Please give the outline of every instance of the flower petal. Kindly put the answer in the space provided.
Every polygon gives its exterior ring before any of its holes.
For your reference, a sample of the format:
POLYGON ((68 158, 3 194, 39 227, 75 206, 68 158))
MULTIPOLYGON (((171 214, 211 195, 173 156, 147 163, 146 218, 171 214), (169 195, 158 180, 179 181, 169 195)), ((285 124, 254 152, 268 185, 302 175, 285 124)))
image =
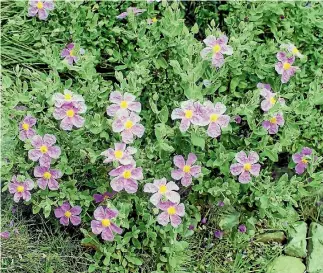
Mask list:
POLYGON ((251 181, 251 177, 249 172, 243 171, 240 175, 238 180, 239 180, 240 183, 245 184, 251 181))

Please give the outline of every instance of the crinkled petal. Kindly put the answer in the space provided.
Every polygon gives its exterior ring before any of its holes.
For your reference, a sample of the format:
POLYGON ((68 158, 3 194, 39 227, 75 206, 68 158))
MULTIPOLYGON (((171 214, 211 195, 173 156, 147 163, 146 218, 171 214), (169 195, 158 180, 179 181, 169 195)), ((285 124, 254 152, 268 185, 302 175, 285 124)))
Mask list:
POLYGON ((80 225, 81 221, 81 220, 80 216, 78 216, 72 215, 70 218, 71 223, 75 226, 80 225))
POLYGON ((173 161, 175 166, 181 169, 185 166, 185 161, 183 156, 181 155, 176 155, 175 157, 174 155, 173 161))
POLYGON ((103 227, 100 221, 94 220, 92 220, 91 223, 91 228, 93 233, 97 235, 101 233, 103 229, 103 227))
POLYGON ((235 163, 230 166, 230 171, 232 175, 236 176, 242 173, 243 171, 243 165, 239 163, 235 163))
POLYGON ((248 162, 251 164, 257 163, 259 161, 259 157, 257 153, 252 151, 250 152, 249 153, 248 158, 248 162))
POLYGON ((207 131, 208 136, 213 137, 211 138, 215 138, 221 135, 221 129, 219 125, 217 123, 213 122, 209 124, 207 131))
POLYGON ((188 156, 188 158, 186 162, 186 165, 192 166, 197 160, 197 156, 193 153, 189 153, 188 156))
POLYGON ((48 147, 48 155, 52 158, 56 159, 59 158, 60 154, 61 154, 61 150, 60 147, 56 146, 50 146, 52 147, 48 147))
POLYGON ((238 152, 235 156, 235 158, 237 161, 238 162, 242 164, 248 163, 248 158, 245 152, 243 151, 238 152))
MULTIPOLYGON (((178 193, 174 191, 168 191, 170 192, 166 192, 165 195, 169 201, 173 202, 174 203, 179 203, 180 201, 180 197, 179 193, 178 193)), ((158 202, 160 199, 159 197, 159 199, 158 202)), ((155 203, 154 205, 156 205, 155 203)))
POLYGON ((110 228, 108 226, 106 229, 105 227, 102 231, 101 235, 102 239, 108 241, 112 241, 114 240, 114 236, 110 228))
POLYGON ((44 9, 39 9, 38 13, 40 21, 41 20, 46 20, 48 16, 48 12, 43 8, 44 9))
POLYGON ((111 188, 115 191, 118 192, 124 189, 123 179, 122 181, 122 179, 117 177, 117 178, 112 179, 110 183, 111 188))
POLYGON ((192 184, 192 178, 190 174, 185 174, 181 180, 181 184, 186 187, 187 187, 192 184))
POLYGON ((170 215, 170 221, 172 226, 176 228, 177 227, 181 224, 182 221, 181 220, 180 216, 176 215, 170 215))
POLYGON ((180 169, 175 169, 177 170, 172 170, 171 173, 171 177, 176 180, 179 180, 184 176, 184 172, 180 169))
POLYGON ((255 176, 259 176, 259 172, 260 172, 261 165, 257 163, 258 164, 254 164, 251 166, 250 173, 255 176))
POLYGON ((137 184, 136 180, 132 179, 126 179, 128 180, 124 181, 124 187, 126 192, 129 193, 133 193, 137 192, 138 188, 138 182, 137 184))
POLYGON ((251 181, 251 177, 249 172, 243 171, 240 175, 238 180, 239 180, 240 183, 245 184, 251 181))
POLYGON ((166 226, 169 222, 170 221, 169 216, 167 212, 162 212, 159 216, 158 214, 157 220, 160 225, 166 226))

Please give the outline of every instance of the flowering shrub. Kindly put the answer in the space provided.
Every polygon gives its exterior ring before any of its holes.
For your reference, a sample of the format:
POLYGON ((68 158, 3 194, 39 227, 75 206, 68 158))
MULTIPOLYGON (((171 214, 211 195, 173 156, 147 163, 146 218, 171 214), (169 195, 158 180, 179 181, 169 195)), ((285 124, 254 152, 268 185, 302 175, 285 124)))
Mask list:
MULTIPOLYGON (((34 214, 41 213, 55 223, 83 233, 82 243, 95 251, 89 272, 140 272, 149 256, 152 260, 155 272, 174 272, 180 268, 181 259, 176 258, 189 247, 185 239, 195 233, 195 228, 210 208, 221 207, 220 219, 212 231, 217 239, 254 235, 263 219, 270 227, 284 229, 283 223, 296 221, 292 216, 303 198, 322 194, 322 137, 323 133, 322 104, 322 57, 316 49, 321 46, 322 32, 315 9, 302 3, 223 2, 196 3, 157 1, 126 2, 100 1, 54 1, 33 1, 16 1, 11 5, 18 11, 14 18, 35 34, 29 45, 35 55, 32 65, 39 69, 38 73, 28 66, 11 68, 10 62, 4 64, 10 68, 3 78, 4 147, 3 156, 3 191, 9 190, 14 200, 31 206, 34 214), (195 12, 189 5, 214 5, 210 20, 195 12), (185 20, 192 17, 198 22, 185 20)), ((17 24, 7 23, 4 33, 14 32, 17 24)), ((24 41, 23 30, 13 36, 16 41, 24 41)))

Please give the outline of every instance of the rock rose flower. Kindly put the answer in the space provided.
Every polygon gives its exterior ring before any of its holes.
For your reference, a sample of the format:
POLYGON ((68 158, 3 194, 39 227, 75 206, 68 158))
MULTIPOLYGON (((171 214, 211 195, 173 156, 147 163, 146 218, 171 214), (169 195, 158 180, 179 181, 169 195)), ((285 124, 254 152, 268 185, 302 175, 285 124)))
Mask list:
POLYGON ((19 139, 23 141, 32 137, 36 134, 35 130, 32 127, 36 124, 36 120, 34 117, 30 116, 26 116, 23 120, 19 125, 19 131, 20 129, 19 135, 19 139))

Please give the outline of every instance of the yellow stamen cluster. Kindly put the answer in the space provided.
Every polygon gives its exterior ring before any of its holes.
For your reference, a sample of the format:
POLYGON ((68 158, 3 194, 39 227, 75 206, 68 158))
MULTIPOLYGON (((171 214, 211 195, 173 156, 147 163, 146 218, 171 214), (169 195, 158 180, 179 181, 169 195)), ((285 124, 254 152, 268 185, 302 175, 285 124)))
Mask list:
POLYGON ((174 215, 176 212, 176 211, 175 207, 171 206, 167 209, 168 214, 170 215, 174 215))
POLYGON ((214 45, 212 49, 214 53, 216 53, 220 52, 221 48, 222 47, 218 44, 215 45, 215 47, 214 45))
POLYGON ((123 152, 120 150, 116 150, 114 153, 114 154, 117 159, 121 159, 123 156, 123 152))
POLYGON ((125 125, 124 125, 126 129, 131 129, 133 126, 133 122, 131 120, 127 120, 125 123, 125 125))
POLYGON ((218 114, 211 114, 210 117, 210 121, 212 122, 216 122, 218 120, 219 116, 218 114))
POLYGON ((123 176, 126 180, 127 179, 131 178, 131 171, 127 170, 128 171, 124 171, 123 176))
POLYGON ((162 194, 166 193, 167 189, 166 185, 161 185, 159 188, 159 193, 162 194))
POLYGON ((191 166, 187 165, 186 164, 183 168, 183 170, 185 173, 189 173, 191 169, 191 166))
POLYGON ((64 99, 67 101, 70 101, 72 99, 72 95, 69 93, 68 93, 64 95, 64 99))
POLYGON ((73 109, 70 109, 66 111, 66 116, 72 118, 70 117, 74 117, 75 113, 73 109))
POLYGON ((49 148, 45 145, 42 145, 39 149, 41 153, 44 153, 42 154, 47 153, 48 149, 49 148))
POLYGON ((64 214, 65 217, 70 218, 72 214, 71 213, 70 211, 66 211, 64 214))
POLYGON ((191 110, 186 110, 185 113, 185 118, 189 119, 193 117, 193 111, 191 110))
POLYGON ((128 102, 126 101, 122 101, 120 102, 120 106, 122 109, 126 109, 128 106, 128 102))
POLYGON ((104 227, 108 227, 112 224, 111 223, 109 219, 102 219, 101 222, 102 226, 104 227))
POLYGON ((29 124, 25 123, 23 123, 22 126, 23 130, 27 131, 29 128, 29 124))
POLYGON ((38 9, 43 9, 43 3, 40 1, 39 1, 36 6, 37 6, 38 9))
POLYGON ((295 55, 299 53, 299 51, 295 46, 292 50, 292 53, 295 55))
POLYGON ((70 55, 72 57, 76 56, 75 53, 75 51, 74 50, 70 50, 69 56, 70 55))
POLYGON ((252 166, 250 163, 248 163, 244 164, 244 167, 243 167, 245 171, 250 171, 252 166))
POLYGON ((283 69, 285 70, 289 70, 291 68, 291 64, 290 64, 286 62, 286 63, 283 64, 283 69))
POLYGON ((270 103, 271 105, 272 103, 272 105, 276 103, 276 99, 273 97, 272 97, 269 99, 270 103))
POLYGON ((158 21, 156 17, 155 17, 150 20, 154 23, 156 23, 158 21))
POLYGON ((277 122, 277 121, 276 117, 272 117, 272 119, 271 117, 269 121, 271 122, 269 123, 276 124, 277 122))
POLYGON ((18 186, 16 189, 17 192, 20 193, 24 192, 24 186, 18 186))
POLYGON ((48 179, 50 179, 52 175, 51 174, 50 172, 46 172, 43 174, 43 178, 48 179))
POLYGON ((302 163, 307 164, 308 162, 308 160, 304 157, 301 159, 302 163))

